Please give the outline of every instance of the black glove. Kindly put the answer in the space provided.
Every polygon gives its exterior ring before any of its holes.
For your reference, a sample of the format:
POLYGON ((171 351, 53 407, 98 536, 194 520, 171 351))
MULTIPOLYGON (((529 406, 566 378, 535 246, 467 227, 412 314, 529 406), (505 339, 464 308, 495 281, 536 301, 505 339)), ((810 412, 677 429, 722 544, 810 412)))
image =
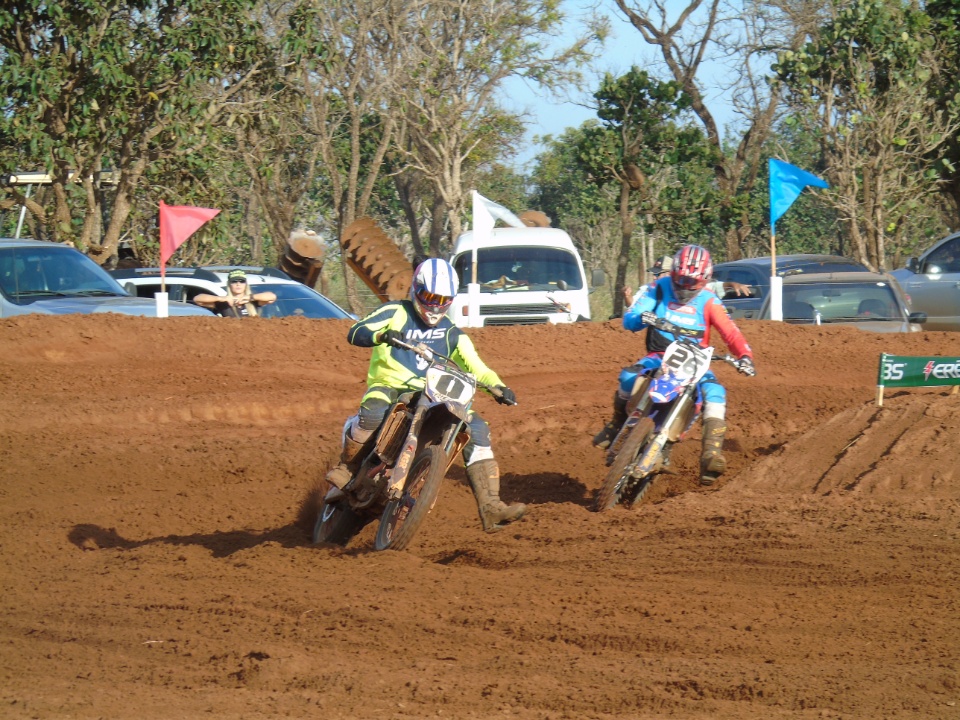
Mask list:
POLYGON ((743 374, 751 377, 756 375, 756 370, 751 358, 744 356, 739 359, 737 367, 738 371, 743 374))
POLYGON ((646 311, 641 314, 641 321, 646 325, 656 325, 657 317, 655 313, 650 311, 646 311))
POLYGON ((505 386, 498 386, 494 389, 499 390, 499 394, 495 394, 494 397, 499 404, 512 405, 516 405, 517 403, 515 393, 509 388, 505 386))
POLYGON ((388 329, 379 336, 379 344, 387 344, 396 346, 398 341, 403 341, 404 339, 402 334, 398 331, 394 329, 388 329))

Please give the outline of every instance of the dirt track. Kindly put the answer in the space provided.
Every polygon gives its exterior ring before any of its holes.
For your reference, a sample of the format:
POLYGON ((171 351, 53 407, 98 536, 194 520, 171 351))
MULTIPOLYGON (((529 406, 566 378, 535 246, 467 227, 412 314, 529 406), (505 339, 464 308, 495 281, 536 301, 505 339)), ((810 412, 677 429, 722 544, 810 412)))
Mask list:
POLYGON ((311 548, 296 515, 306 489, 338 452, 339 427, 362 395, 368 352, 345 344, 346 324, 323 321, 73 317, 0 320, 0 554, 0 716, 12 718, 478 718, 960 718, 960 396, 943 389, 887 391, 885 408, 874 407, 878 354, 960 356, 960 332, 881 336, 844 328, 800 328, 752 321, 742 326, 756 353, 759 375, 751 380, 719 367, 731 397, 726 452, 732 468, 718 489, 703 491, 693 481, 700 431, 673 453, 678 475, 656 487, 648 504, 598 515, 588 509, 605 469, 589 438, 606 417, 617 371, 638 356, 641 340, 612 324, 484 330, 471 333, 485 358, 517 392, 521 405, 507 409, 481 397, 477 407, 490 423, 504 475, 504 497, 532 505, 528 518, 500 534, 482 534, 462 468, 455 467, 423 532, 409 552, 372 553, 372 527, 345 551, 311 548))

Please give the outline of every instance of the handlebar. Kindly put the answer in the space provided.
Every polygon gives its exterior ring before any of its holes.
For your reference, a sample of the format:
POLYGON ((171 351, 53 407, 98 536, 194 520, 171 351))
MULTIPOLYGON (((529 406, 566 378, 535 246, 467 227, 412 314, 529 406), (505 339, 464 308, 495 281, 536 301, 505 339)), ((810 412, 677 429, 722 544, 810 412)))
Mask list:
MULTIPOLYGON (((645 324, 676 336, 678 341, 696 344, 704 337, 704 333, 677 325, 650 312, 643 312, 640 318, 645 324)), ((725 362, 733 366, 739 372, 750 377, 755 375, 756 371, 751 362, 744 362, 734 356, 728 354, 724 355, 714 355, 713 359, 725 362)))
MULTIPOLYGON (((422 344, 415 345, 399 340, 394 340, 389 343, 394 346, 409 350, 429 362, 433 362, 436 357, 451 365, 459 369, 459 365, 451 358, 441 353, 432 350, 422 344)), ((517 405, 516 401, 511 402, 505 401, 502 391, 496 386, 489 385, 480 381, 474 377, 476 385, 487 391, 499 401, 504 402, 509 405, 517 405)))

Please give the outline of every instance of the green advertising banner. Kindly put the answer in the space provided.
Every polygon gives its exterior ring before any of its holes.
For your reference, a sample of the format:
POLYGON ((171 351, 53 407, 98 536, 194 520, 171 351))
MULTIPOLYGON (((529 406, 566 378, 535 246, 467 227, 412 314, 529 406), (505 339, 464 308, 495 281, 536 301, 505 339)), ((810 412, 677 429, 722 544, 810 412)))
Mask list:
POLYGON ((879 367, 877 404, 883 406, 883 392, 886 387, 960 386, 960 358, 900 356, 881 354, 879 367))
POLYGON ((893 387, 908 387, 960 385, 960 358, 895 356, 881 353, 878 380, 878 386, 893 387))

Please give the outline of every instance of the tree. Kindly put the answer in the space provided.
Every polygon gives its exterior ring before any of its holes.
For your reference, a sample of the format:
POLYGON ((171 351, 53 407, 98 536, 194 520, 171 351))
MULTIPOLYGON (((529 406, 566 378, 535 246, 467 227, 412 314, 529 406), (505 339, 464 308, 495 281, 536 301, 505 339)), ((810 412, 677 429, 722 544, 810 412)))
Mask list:
POLYGON ((580 250, 586 265, 604 268, 610 275, 615 275, 619 229, 617 202, 620 193, 610 182, 597 182, 584 159, 581 149, 587 135, 599 125, 593 119, 577 128, 569 128, 559 138, 547 137, 542 140, 546 149, 537 156, 531 176, 533 187, 528 204, 552 217, 553 224, 566 230, 580 250))
POLYGON ((6 89, 0 121, 4 138, 28 149, 23 158, 52 175, 49 206, 30 206, 43 236, 76 244, 102 263, 115 254, 136 193, 149 163, 195 151, 229 99, 253 76, 263 71, 259 25, 250 18, 254 0, 138 0, 121 4, 93 1, 85 3, 33 0, 21 0, 0 10, 0 46, 3 54, 0 83, 6 89), (104 170, 110 170, 116 183, 107 211, 107 186, 100 181, 104 170), (107 219, 101 236, 101 221, 107 219))
POLYGON ((823 173, 832 186, 822 196, 838 210, 852 244, 853 256, 874 269, 888 269, 888 259, 932 215, 928 199, 937 191, 940 178, 929 160, 942 154, 947 139, 960 127, 956 117, 938 106, 930 88, 934 77, 942 71, 928 15, 898 0, 859 0, 838 10, 836 18, 821 29, 818 39, 797 52, 782 53, 773 69, 787 88, 796 117, 820 137, 825 166, 823 173))
MULTIPOLYGON (((298 10, 297 26, 310 42, 325 47, 325 57, 314 60, 304 57, 299 80, 305 103, 306 123, 317 146, 325 180, 330 185, 328 193, 337 238, 347 225, 368 212, 387 153, 394 144, 398 125, 398 115, 393 111, 401 72, 409 58, 408 48, 412 24, 416 16, 417 6, 395 0, 361 0, 346 2, 339 0, 305 0, 298 10)), ((356 290, 354 275, 345 271, 348 301, 352 311, 359 314, 363 307, 356 290)))
MULTIPOLYGON (((242 165, 249 180, 247 207, 253 217, 264 222, 278 254, 282 253, 297 221, 302 198, 314 187, 318 173, 318 160, 323 146, 308 121, 309 99, 303 91, 302 80, 308 69, 328 61, 328 39, 316 36, 309 25, 314 16, 301 5, 270 1, 261 4, 265 42, 274 60, 275 73, 260 76, 246 86, 231 104, 222 133, 224 154, 234 158, 242 165)), ((256 264, 264 261, 262 239, 251 235, 251 253, 256 264)))
MULTIPOLYGON (((515 137, 516 119, 496 105, 495 96, 506 77, 520 76, 550 88, 573 82, 580 76, 575 66, 589 58, 589 46, 606 35, 606 25, 598 22, 567 47, 554 51, 550 46, 563 21, 560 0, 517 0, 511 3, 477 3, 470 0, 444 0, 440 2, 420 2, 413 54, 405 59, 411 71, 403 86, 398 89, 398 106, 402 111, 408 141, 399 146, 408 164, 433 185, 436 200, 434 207, 446 210, 449 233, 454 238, 460 234, 462 219, 466 213, 464 175, 479 148, 497 146, 503 138, 515 137)), ((437 251, 439 239, 431 240, 431 251, 437 251)))
POLYGON ((779 98, 767 90, 764 76, 753 68, 753 61, 780 47, 799 48, 812 25, 818 2, 744 2, 742 8, 732 7, 730 17, 721 16, 722 0, 691 0, 673 22, 669 20, 667 4, 658 0, 651 2, 616 0, 617 6, 647 43, 658 48, 668 73, 690 99, 692 109, 706 133, 706 141, 716 150, 715 181, 718 189, 727 260, 740 259, 754 222, 749 213, 748 198, 763 165, 762 151, 776 116, 779 98), (736 64, 734 87, 729 89, 746 124, 740 140, 733 152, 724 152, 723 139, 713 113, 708 105, 702 71, 711 49, 723 52, 736 64), (743 23, 741 32, 733 32, 732 22, 743 23))
MULTIPOLYGON (((702 147, 697 130, 678 126, 675 122, 690 106, 690 100, 675 82, 659 82, 635 67, 620 77, 606 75, 594 96, 598 104, 598 115, 603 124, 585 130, 580 150, 582 159, 598 182, 613 182, 618 188, 618 212, 620 223, 620 242, 613 291, 613 310, 616 315, 622 312, 623 298, 620 291, 626 283, 626 274, 632 250, 637 214, 649 218, 649 231, 655 226, 657 215, 664 210, 661 197, 676 178, 675 168, 692 159, 702 147)), ((653 258, 644 257, 651 265, 653 258)))
MULTIPOLYGON (((960 29, 960 5, 954 0, 929 0, 926 4, 926 12, 931 18, 933 31, 940 41, 938 45, 940 64, 945 71, 933 78, 933 93, 937 101, 938 109, 955 117, 960 111, 960 29)), ((960 134, 955 133, 947 138, 945 150, 932 160, 939 171, 944 182, 940 186, 945 202, 944 220, 946 225, 953 228, 960 227, 960 134)))

